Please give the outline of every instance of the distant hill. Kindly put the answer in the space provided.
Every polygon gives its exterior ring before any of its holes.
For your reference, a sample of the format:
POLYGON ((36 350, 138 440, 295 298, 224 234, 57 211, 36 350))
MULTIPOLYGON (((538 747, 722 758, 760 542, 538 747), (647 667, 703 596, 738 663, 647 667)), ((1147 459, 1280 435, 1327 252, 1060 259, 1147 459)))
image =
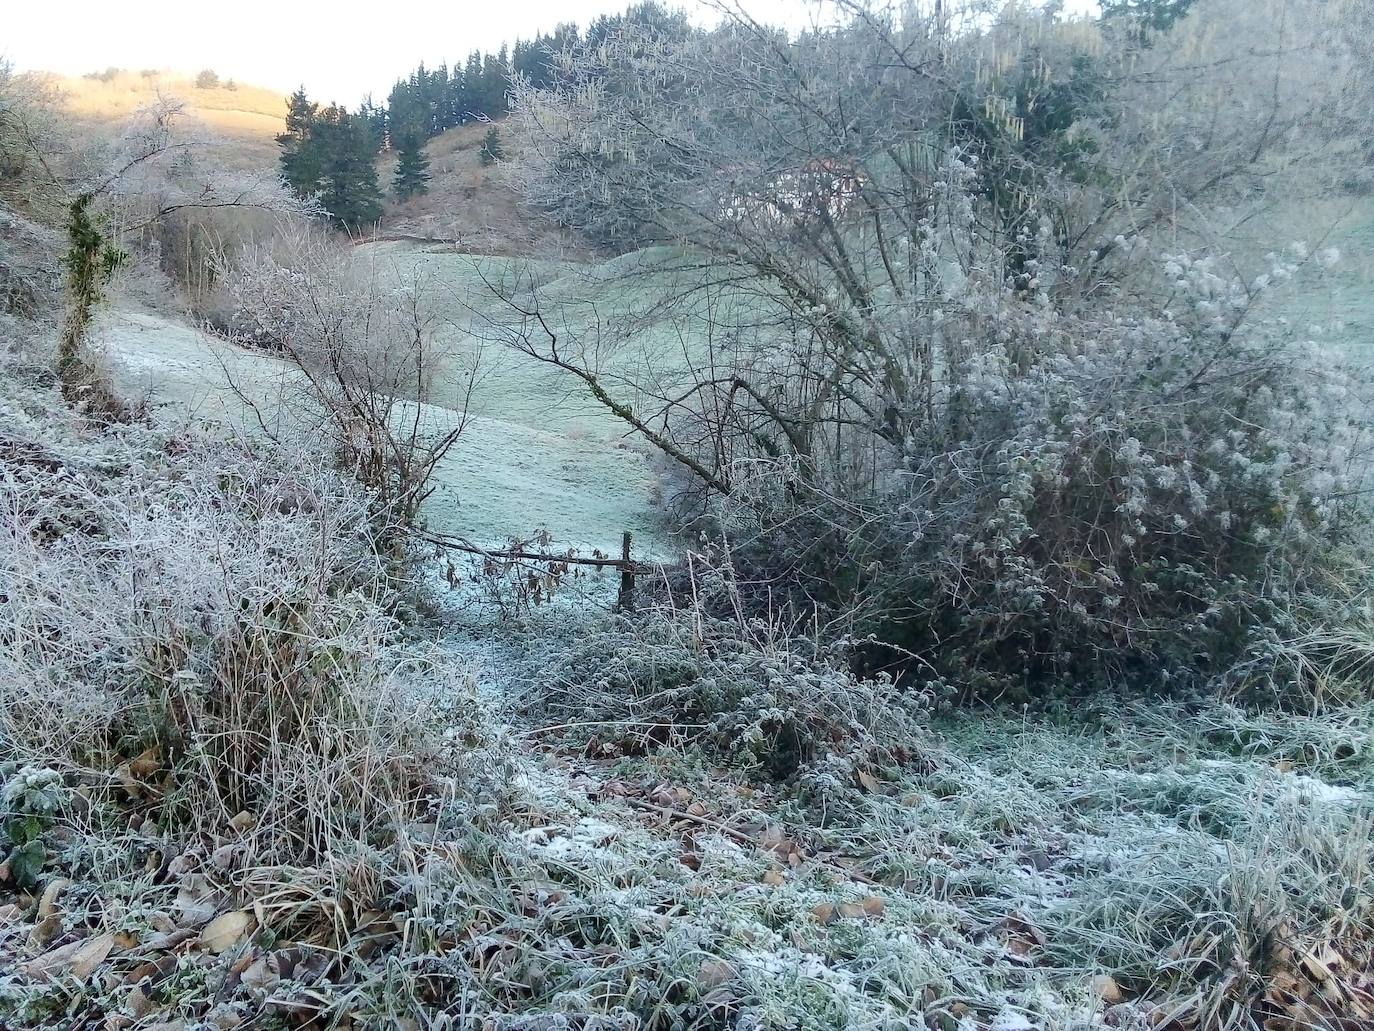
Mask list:
POLYGON ((163 70, 116 70, 83 76, 46 76, 63 95, 66 108, 74 120, 108 126, 122 121, 161 96, 174 98, 184 103, 187 121, 202 127, 227 164, 254 167, 276 162, 277 148, 274 137, 283 131, 287 100, 284 94, 224 78, 213 88, 198 88, 193 75, 163 70))

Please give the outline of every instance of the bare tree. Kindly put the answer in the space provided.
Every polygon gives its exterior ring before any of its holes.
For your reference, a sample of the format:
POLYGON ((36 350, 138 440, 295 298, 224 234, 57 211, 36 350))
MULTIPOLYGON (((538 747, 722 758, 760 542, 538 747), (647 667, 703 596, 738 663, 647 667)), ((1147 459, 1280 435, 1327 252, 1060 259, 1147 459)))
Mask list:
POLYGON ((419 269, 405 270, 365 259, 307 226, 285 226, 274 244, 249 251, 226 273, 240 342, 282 353, 303 376, 308 404, 304 416, 322 431, 341 461, 371 493, 375 518, 385 525, 406 527, 415 522, 422 502, 433 492, 432 475, 468 424, 468 412, 480 355, 456 358, 441 344, 440 331, 452 328, 439 313, 434 277, 419 269))
MULTIPOLYGON (((1120 242, 1156 231, 1206 233, 1208 205, 1255 194, 1298 158, 1325 147, 1331 89, 1317 88, 1335 66, 1313 60, 1330 39, 1329 25, 1294 12, 1216 3, 1178 27, 1170 45, 1148 46, 1112 25, 1011 8, 992 18, 986 4, 903 14, 844 1, 831 24, 789 39, 736 10, 719 30, 685 39, 633 24, 597 47, 563 54, 561 82, 552 90, 516 84, 514 112, 519 153, 509 172, 524 194, 569 226, 597 235, 619 225, 624 240, 684 247, 698 273, 675 284, 679 309, 753 297, 754 316, 715 331, 749 343, 730 356, 714 348, 648 410, 615 391, 580 355, 621 349, 584 339, 523 307, 522 348, 581 377, 595 398, 717 490, 728 490, 735 458, 786 452, 813 475, 869 473, 900 453, 913 428, 956 419, 970 336, 981 336, 1000 312, 975 308, 973 283, 997 289, 1009 281, 1023 301, 1042 289, 1066 312, 1124 278, 1112 261, 1120 242), (666 426, 697 434, 706 421, 715 454, 695 458, 666 426)), ((660 307, 619 321, 626 343, 660 307)), ((604 320, 582 320, 599 339, 609 331, 604 320)))
POLYGON ((638 25, 563 58, 554 88, 515 87, 512 178, 525 195, 564 224, 642 248, 589 287, 620 299, 593 303, 508 290, 510 317, 498 330, 520 350, 577 378, 597 402, 679 463, 708 493, 728 497, 715 514, 769 590, 830 610, 840 622, 938 652, 947 667, 1061 670, 1092 655, 1084 670, 1154 661, 1206 613, 1227 609, 1245 627, 1275 582, 1293 590, 1316 566, 1328 517, 1351 526, 1350 495, 1330 508, 1329 483, 1349 480, 1360 433, 1348 410, 1330 409, 1300 426, 1283 413, 1293 403, 1315 415, 1332 384, 1299 337, 1255 316, 1264 289, 1308 270, 1314 248, 1292 247, 1246 262, 1207 253, 1223 211, 1237 221, 1286 190, 1338 181, 1346 143, 1335 110, 1349 62, 1318 5, 1244 5, 1212 0, 1170 28, 1168 37, 1039 8, 883 9, 841 1, 832 20, 792 39, 735 11, 718 29, 681 39, 638 25), (1231 441, 1270 473, 1263 502, 1218 459, 1231 441), (671 371, 627 357, 683 325, 681 359, 671 371), (1212 561, 1216 576, 1182 589, 1154 572, 1212 561), (1257 540, 1215 559, 1214 535, 1247 540, 1257 540), (1216 586, 1232 576, 1247 586, 1222 602, 1216 586), (1279 511, 1325 514, 1271 523, 1279 511))

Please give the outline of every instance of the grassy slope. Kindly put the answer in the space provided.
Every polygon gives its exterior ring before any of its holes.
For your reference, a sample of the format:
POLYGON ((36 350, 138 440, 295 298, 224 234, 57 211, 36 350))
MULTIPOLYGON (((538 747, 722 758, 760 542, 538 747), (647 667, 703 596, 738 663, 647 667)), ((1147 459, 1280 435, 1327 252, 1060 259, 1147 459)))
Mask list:
MULTIPOLYGON (((437 469, 437 489, 426 505, 425 516, 432 528, 496 544, 511 534, 528 534, 543 527, 560 546, 613 548, 624 530, 630 530, 646 549, 652 548, 656 529, 652 515, 653 476, 643 452, 624 448, 606 433, 588 433, 555 419, 539 420, 533 414, 541 399, 534 391, 524 418, 505 417, 503 405, 489 402, 479 390, 471 421, 459 442, 437 469)), ((293 396, 299 385, 296 375, 281 361, 235 348, 161 316, 130 312, 112 312, 97 333, 118 386, 125 394, 165 405, 171 419, 224 423, 254 432, 260 415, 274 429, 285 411, 306 419, 293 396)), ((496 397, 529 380, 508 365, 488 375, 496 397)), ((455 414, 436 403, 420 408, 427 425, 438 428, 452 423, 455 414)), ((551 394, 542 398, 546 407, 558 399, 551 394)))
POLYGON ((270 90, 240 83, 233 91, 222 86, 215 89, 197 89, 192 78, 163 70, 149 74, 133 71, 121 71, 108 81, 84 77, 52 76, 52 81, 62 92, 67 110, 77 122, 102 126, 122 122, 141 108, 157 101, 161 95, 182 101, 187 122, 204 128, 204 138, 213 144, 216 160, 231 168, 257 168, 276 164, 277 148, 274 137, 283 130, 287 97, 270 90))
MULTIPOLYGON (((703 312, 672 321, 643 318, 695 271, 677 269, 670 252, 638 252, 601 263, 526 260, 458 253, 449 246, 383 240, 356 248, 357 261, 375 263, 381 273, 419 282, 441 320, 435 339, 448 358, 437 373, 426 411, 438 424, 450 419, 467 397, 464 369, 478 366, 469 414, 476 416, 457 446, 438 468, 438 486, 425 511, 433 528, 493 543, 546 528, 558 545, 615 549, 624 530, 634 534, 639 555, 673 550, 656 524, 654 500, 663 463, 627 426, 590 400, 580 380, 504 346, 513 313, 493 291, 518 281, 522 301, 537 296, 568 349, 580 344, 604 381, 643 412, 655 406, 632 385, 656 381, 665 393, 684 380, 684 367, 702 358, 703 312)), ((116 312, 104 334, 118 382, 130 392, 206 416, 241 422, 250 414, 224 382, 224 364, 270 414, 279 408, 281 369, 276 360, 217 345, 187 327, 157 316, 116 312)), ((758 298, 744 294, 733 298, 733 315, 717 307, 714 316, 740 322, 738 311, 764 312, 758 298)))
MULTIPOLYGON (((389 203, 384 220, 384 235, 450 241, 464 252, 497 255, 561 254, 586 256, 586 249, 571 238, 554 230, 539 227, 514 191, 504 184, 500 165, 482 165, 479 156, 486 132, 494 124, 501 131, 501 122, 477 122, 451 129, 430 140, 426 147, 431 181, 427 192, 404 202, 389 203)), ((390 196, 396 161, 395 153, 387 153, 378 164, 382 188, 390 196)))

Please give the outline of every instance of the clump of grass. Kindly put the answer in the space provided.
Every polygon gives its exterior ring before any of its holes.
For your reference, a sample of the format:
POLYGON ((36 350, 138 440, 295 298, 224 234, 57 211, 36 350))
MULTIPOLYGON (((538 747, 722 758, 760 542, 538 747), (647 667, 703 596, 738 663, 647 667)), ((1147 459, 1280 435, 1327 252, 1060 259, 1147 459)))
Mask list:
POLYGON ((764 621, 715 618, 696 608, 678 611, 664 605, 621 620, 576 642, 548 679, 534 706, 555 723, 548 730, 563 730, 597 750, 639 752, 665 747, 698 749, 735 766, 779 781, 809 774, 814 780, 839 783, 905 763, 919 751, 925 710, 921 696, 900 691, 886 678, 867 680, 852 675, 840 653, 764 621))

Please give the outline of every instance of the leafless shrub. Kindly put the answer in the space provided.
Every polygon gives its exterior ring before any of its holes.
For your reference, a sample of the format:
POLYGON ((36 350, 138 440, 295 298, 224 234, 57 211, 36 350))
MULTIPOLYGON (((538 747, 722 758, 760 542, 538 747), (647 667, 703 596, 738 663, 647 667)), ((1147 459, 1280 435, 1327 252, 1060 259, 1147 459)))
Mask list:
POLYGON ((476 361, 457 368, 436 336, 447 327, 432 300, 437 285, 421 271, 408 275, 379 263, 364 263, 308 228, 298 228, 273 244, 252 250, 233 270, 230 287, 236 327, 243 342, 278 350, 303 373, 309 400, 341 462, 370 492, 374 516, 385 523, 411 524, 432 488, 429 478, 467 425, 467 405, 476 372, 476 361), (433 404, 437 382, 452 384, 442 406, 433 404))

